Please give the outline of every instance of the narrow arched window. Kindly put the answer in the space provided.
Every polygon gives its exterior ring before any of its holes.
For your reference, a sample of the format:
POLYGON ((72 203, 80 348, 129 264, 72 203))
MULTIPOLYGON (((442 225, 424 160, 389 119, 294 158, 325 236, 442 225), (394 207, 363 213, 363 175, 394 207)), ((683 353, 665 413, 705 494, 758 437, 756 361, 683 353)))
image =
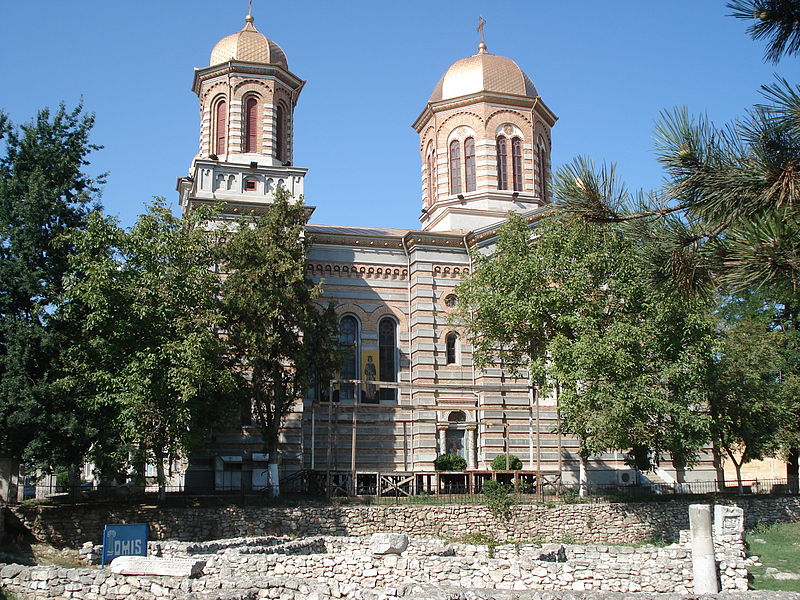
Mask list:
MULTIPOLYGON (((396 324, 394 320, 388 317, 382 319, 379 324, 379 381, 396 382, 397 378, 396 353, 397 346, 396 337, 396 324)), ((395 400, 395 389, 386 388, 380 390, 379 398, 383 400, 395 400)))
POLYGON ((466 192, 471 192, 476 190, 476 174, 475 151, 475 144, 473 138, 467 138, 464 143, 465 167, 465 174, 466 192))
POLYGON ((258 122, 257 115, 258 101, 254 96, 247 99, 245 106, 245 115, 244 124, 245 128, 244 135, 244 152, 249 153, 253 153, 258 152, 257 143, 258 122))
POLYGON ((427 161, 427 205, 430 206, 434 201, 434 190, 435 188, 434 179, 435 171, 434 173, 435 166, 434 153, 431 151, 428 156, 427 161))
POLYGON ((285 113, 284 109, 281 105, 277 105, 275 113, 275 157, 279 160, 285 160, 285 113))
POLYGON ((546 153, 544 147, 540 144, 537 151, 537 174, 539 181, 540 198, 543 200, 547 200, 547 182, 546 159, 546 153))
POLYGON ((461 193, 461 167, 460 148, 458 140, 453 140, 450 145, 450 194, 457 194, 461 193))
POLYGON ((509 189, 508 188, 507 141, 505 137, 501 136, 496 139, 497 172, 498 189, 503 190, 509 189))
POLYGON ((227 122, 227 105, 224 100, 220 100, 216 105, 215 126, 215 133, 214 154, 221 155, 225 154, 226 146, 227 122))
POLYGON ((458 334, 454 332, 451 332, 447 334, 445 341, 446 349, 446 365, 452 365, 457 363, 458 334))
POLYGON ((522 191, 522 139, 515 137, 511 140, 512 156, 512 189, 516 191, 522 191))
MULTIPOLYGON (((351 316, 344 316, 340 322, 339 347, 341 360, 340 379, 347 380, 358 379, 359 373, 358 354, 359 329, 357 320, 351 316)), ((355 394, 355 384, 340 384, 340 399, 353 399, 355 394)))

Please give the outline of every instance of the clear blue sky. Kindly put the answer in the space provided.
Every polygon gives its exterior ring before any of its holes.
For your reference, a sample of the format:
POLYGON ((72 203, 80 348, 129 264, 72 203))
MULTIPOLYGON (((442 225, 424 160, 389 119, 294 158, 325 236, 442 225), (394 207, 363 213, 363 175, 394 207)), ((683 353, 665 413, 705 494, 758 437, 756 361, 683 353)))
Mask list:
MULTIPOLYGON (((730 120, 759 99, 758 86, 772 81, 774 72, 796 81, 800 60, 786 57, 777 67, 762 62, 763 46, 744 35, 746 24, 727 16, 724 0, 674 0, 659 3, 636 0, 427 1, 375 2, 291 1, 254 0, 255 27, 283 46, 293 73, 308 81, 296 110, 295 165, 307 167, 306 202, 318 207, 312 221, 318 223, 416 228, 420 205, 420 168, 417 137, 409 125, 422 110, 437 80, 452 62, 475 52, 477 16, 484 14, 489 52, 513 58, 533 80, 543 99, 560 118, 553 131, 553 164, 556 168, 578 154, 615 162, 631 188, 658 186, 662 175, 652 153, 652 125, 660 110, 683 104, 718 121, 730 120)), ((92 172, 111 172, 101 200, 108 211, 130 226, 152 195, 176 201, 175 177, 186 174, 198 144, 198 101, 190 90, 194 67, 206 66, 214 43, 243 26, 247 0, 141 0, 137 2, 86 0, 5 1, 0 11, 0 106, 15 122, 28 121, 40 107, 83 102, 98 117, 92 140, 105 148, 92 155, 92 172)))

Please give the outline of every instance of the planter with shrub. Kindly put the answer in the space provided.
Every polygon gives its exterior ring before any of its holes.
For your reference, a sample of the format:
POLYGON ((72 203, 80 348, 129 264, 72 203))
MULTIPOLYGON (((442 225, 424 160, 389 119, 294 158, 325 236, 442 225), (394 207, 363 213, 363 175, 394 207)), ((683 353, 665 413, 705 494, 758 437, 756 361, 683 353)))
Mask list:
POLYGON ((494 458, 491 463, 491 469, 495 471, 521 470, 523 467, 522 461, 516 456, 512 454, 508 454, 508 460, 505 454, 501 454, 494 458))

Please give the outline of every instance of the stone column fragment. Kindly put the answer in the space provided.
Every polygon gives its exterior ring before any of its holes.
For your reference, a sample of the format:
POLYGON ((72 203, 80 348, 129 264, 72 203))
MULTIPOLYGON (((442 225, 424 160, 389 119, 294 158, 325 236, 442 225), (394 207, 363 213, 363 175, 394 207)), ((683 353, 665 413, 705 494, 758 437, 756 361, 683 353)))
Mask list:
POLYGON ((694 586, 694 593, 701 594, 718 593, 719 589, 712 533, 711 505, 692 504, 689 508, 694 586))

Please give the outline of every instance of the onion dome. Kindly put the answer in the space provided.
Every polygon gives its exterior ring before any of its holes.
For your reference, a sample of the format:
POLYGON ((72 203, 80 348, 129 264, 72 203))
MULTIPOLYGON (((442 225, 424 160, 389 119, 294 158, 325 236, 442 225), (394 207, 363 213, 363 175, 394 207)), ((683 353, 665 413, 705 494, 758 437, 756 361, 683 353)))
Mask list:
POLYGON ((538 93, 532 81, 512 59, 487 53, 485 43, 481 42, 478 53, 461 59, 452 64, 438 82, 428 102, 436 102, 476 93, 485 92, 532 97, 537 97, 538 93))
POLYGON ((280 46, 256 30, 253 24, 254 19, 250 13, 246 18, 246 24, 241 30, 220 40, 214 47, 211 54, 209 67, 230 61, 236 61, 269 64, 279 66, 288 72, 288 62, 285 54, 280 46))

